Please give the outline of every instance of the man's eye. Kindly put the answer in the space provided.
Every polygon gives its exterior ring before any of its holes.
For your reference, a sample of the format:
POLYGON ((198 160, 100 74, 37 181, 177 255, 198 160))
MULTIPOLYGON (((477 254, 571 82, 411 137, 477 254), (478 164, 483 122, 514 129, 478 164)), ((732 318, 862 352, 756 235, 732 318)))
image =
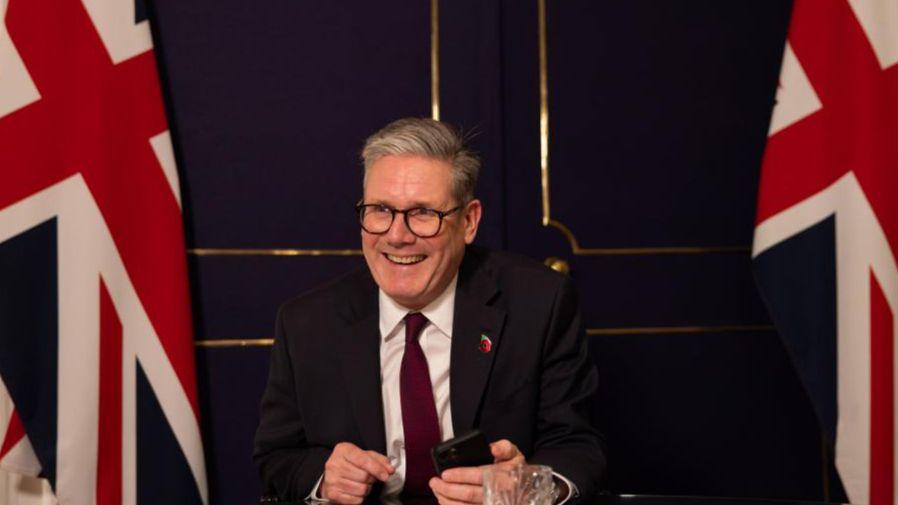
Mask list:
POLYGON ((370 212, 376 214, 389 214, 391 213, 391 209, 389 207, 381 205, 378 205, 370 207, 370 212))

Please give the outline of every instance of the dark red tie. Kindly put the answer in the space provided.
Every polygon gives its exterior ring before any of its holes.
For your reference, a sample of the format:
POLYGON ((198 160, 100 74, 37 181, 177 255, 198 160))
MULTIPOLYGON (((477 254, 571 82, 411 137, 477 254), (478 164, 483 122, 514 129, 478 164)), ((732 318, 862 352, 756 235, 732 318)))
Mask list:
POLYGON ((427 361, 419 342, 418 337, 428 321, 426 317, 420 313, 409 313, 405 318, 405 327, 406 343, 400 371, 400 392, 406 460, 406 476, 401 498, 405 500, 434 496, 428 484, 430 478, 436 475, 430 454, 430 449, 441 441, 440 430, 427 361))

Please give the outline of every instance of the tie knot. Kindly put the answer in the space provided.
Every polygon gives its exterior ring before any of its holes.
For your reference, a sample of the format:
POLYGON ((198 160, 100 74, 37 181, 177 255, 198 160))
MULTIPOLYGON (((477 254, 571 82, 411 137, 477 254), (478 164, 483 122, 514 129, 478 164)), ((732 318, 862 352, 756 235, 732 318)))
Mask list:
POLYGON ((428 319, 424 315, 418 312, 410 313, 405 316, 405 326, 406 342, 416 340, 419 336, 422 330, 427 325, 428 319))

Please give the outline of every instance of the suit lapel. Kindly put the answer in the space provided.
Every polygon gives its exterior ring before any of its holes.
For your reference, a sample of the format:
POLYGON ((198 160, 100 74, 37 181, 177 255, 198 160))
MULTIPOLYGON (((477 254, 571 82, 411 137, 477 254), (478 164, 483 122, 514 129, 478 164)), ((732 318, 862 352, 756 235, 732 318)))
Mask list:
POLYGON ((384 454, 386 449, 383 408, 381 391, 380 350, 380 339, 376 283, 366 274, 359 284, 356 294, 346 305, 344 314, 346 330, 338 332, 340 340, 340 361, 345 383, 359 430, 366 448, 384 454))
POLYGON ((451 349, 450 384, 450 398, 454 431, 456 435, 473 428, 500 341, 505 320, 506 312, 487 304, 498 294, 496 282, 491 273, 483 268, 478 260, 467 253, 460 271, 455 303, 451 349), (480 348, 482 335, 490 340, 490 349, 486 352, 480 348))

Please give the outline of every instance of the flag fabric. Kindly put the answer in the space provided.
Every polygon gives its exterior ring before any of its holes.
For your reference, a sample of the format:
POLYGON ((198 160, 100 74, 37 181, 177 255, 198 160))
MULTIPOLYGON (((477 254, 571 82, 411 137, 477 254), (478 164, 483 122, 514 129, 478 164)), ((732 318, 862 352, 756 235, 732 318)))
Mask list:
MULTIPOLYGON (((16 471, 0 471, 0 502, 4 505, 54 505, 56 501, 51 489, 46 480, 35 477, 40 469, 31 458, 33 451, 26 439, 17 445, 18 456, 6 455, 4 459, 16 465, 16 471), (22 465, 30 459, 33 463, 22 465)), ((13 406, 7 392, 0 396, 0 425, 8 421, 13 411, 13 406)), ((7 430, 0 428, 0 434, 5 434, 7 430)), ((9 437, 10 442, 16 437, 9 437)), ((0 438, 0 443, 4 442, 0 438)))
POLYGON ((785 47, 779 85, 762 166, 753 252, 755 270, 761 292, 820 419, 822 431, 833 449, 835 465, 850 502, 877 505, 897 504, 895 486, 896 319, 898 312, 898 270, 895 253, 898 249, 898 2, 891 0, 795 0, 785 47))
POLYGON ((138 0, 0 0, 0 469, 45 478, 60 504, 165 503, 207 503, 207 486, 200 433, 184 240, 177 173, 165 116, 149 26, 138 0))

